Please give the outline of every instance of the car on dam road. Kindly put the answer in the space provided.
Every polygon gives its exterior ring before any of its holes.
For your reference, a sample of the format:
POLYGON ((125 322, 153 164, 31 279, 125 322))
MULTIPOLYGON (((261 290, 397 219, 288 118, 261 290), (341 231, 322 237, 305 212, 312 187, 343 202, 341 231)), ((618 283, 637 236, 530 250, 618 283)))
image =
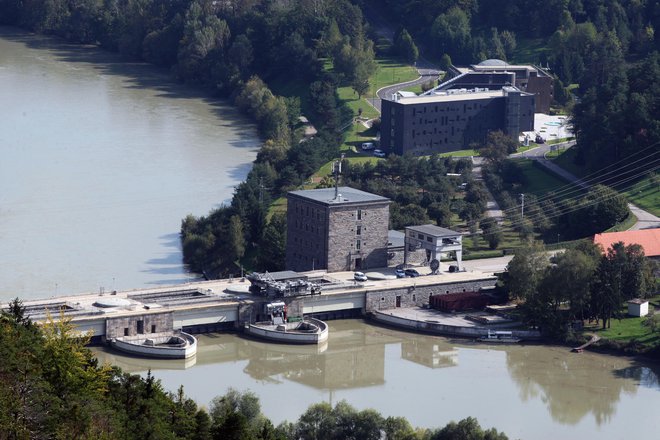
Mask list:
POLYGON ((354 279, 357 281, 362 281, 360 282, 367 281, 368 278, 367 277, 364 273, 360 272, 355 272, 354 275, 354 279))
POLYGON ((405 275, 409 277, 419 277, 420 275, 420 274, 417 270, 413 269, 405 269, 405 275))

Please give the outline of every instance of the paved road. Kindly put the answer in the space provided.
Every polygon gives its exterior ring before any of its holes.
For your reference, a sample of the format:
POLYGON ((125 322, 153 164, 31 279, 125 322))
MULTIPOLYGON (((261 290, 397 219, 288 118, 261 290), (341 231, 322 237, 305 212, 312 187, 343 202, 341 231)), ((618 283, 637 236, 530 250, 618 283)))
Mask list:
POLYGON ((367 98, 367 101, 380 112, 381 110, 381 100, 393 100, 392 96, 397 92, 406 88, 433 80, 437 79, 438 75, 437 71, 433 73, 421 75, 417 79, 410 81, 387 86, 382 88, 377 91, 377 98, 367 98))
MULTIPOLYGON (((367 101, 380 112, 381 108, 381 99, 392 100, 392 95, 398 91, 415 85, 424 83, 437 78, 441 72, 435 65, 426 59, 421 54, 415 65, 420 77, 412 81, 387 86, 378 90, 375 97, 367 98, 367 101)), ((395 31, 393 26, 387 20, 370 2, 365 2, 362 6, 362 10, 365 18, 377 34, 391 42, 393 41, 395 31)))
MULTIPOLYGON (((551 146, 543 145, 539 147, 513 156, 526 157, 535 160, 541 165, 555 174, 560 176, 566 180, 582 188, 587 189, 592 185, 582 180, 568 171, 560 167, 553 162, 545 158, 545 154, 549 151, 551 146)), ((637 218, 639 220, 629 230, 635 230, 656 228, 660 228, 660 218, 644 210, 633 204, 628 203, 628 207, 637 218)), ((576 144, 573 141, 562 144, 557 144, 569 148, 576 144)))

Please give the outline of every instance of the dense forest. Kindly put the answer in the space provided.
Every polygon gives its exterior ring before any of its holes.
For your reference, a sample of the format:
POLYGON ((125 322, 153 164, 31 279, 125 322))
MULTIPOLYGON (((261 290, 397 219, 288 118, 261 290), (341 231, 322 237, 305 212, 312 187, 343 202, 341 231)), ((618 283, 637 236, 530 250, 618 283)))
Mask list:
MULTIPOLYGON (((656 169, 660 150, 660 68, 658 52, 660 45, 660 3, 656 0, 406 0, 384 0, 380 2, 366 0, 371 7, 380 9, 391 21, 408 29, 427 57, 440 61, 446 55, 458 65, 478 62, 488 58, 497 58, 514 62, 531 63, 548 67, 555 78, 555 98, 561 106, 568 104, 573 92, 580 97, 572 114, 578 141, 577 161, 594 173, 615 161, 625 166, 628 158, 641 151, 651 160, 631 166, 629 173, 656 169), (569 84, 578 87, 567 90, 569 84)), ((622 173, 622 179, 629 176, 622 173)))
MULTIPOLYGON (((182 439, 191 440, 236 439, 247 440, 350 439, 382 439, 384 433, 388 439, 427 440, 506 440, 507 436, 494 429, 483 430, 473 417, 451 423, 440 429, 416 429, 403 417, 384 417, 372 409, 358 411, 342 400, 333 407, 325 402, 313 405, 295 422, 284 422, 276 427, 262 414, 257 396, 250 392, 240 392, 231 388, 223 395, 214 398, 207 409, 187 397, 181 387, 174 393, 165 391, 160 382, 149 372, 146 377, 124 373, 119 368, 100 364, 86 346, 90 337, 78 335, 69 319, 62 316, 43 325, 33 324, 19 300, 15 300, 0 314, 0 438, 20 440, 51 439, 151 439, 155 440, 182 439)), ((220 378, 219 389, 227 388, 220 378)))
MULTIPOLYGON (((207 88, 210 93, 228 97, 257 123, 265 141, 247 180, 237 187, 230 204, 199 218, 185 217, 181 227, 184 258, 192 270, 214 276, 240 273, 240 261, 255 269, 281 269, 285 239, 285 219, 281 214, 269 215, 269 206, 290 189, 299 188, 321 165, 338 156, 338 148, 354 115, 337 97, 337 86, 351 86, 357 95, 364 95, 375 66, 374 33, 365 18, 374 13, 385 16, 395 31, 394 52, 410 63, 421 54, 440 65, 472 63, 491 58, 544 65, 555 77, 555 104, 570 111, 578 139, 576 163, 594 173, 616 163, 620 179, 636 178, 656 169, 660 151, 660 64, 659 49, 660 3, 656 0, 347 0, 261 0, 216 2, 209 0, 0 0, 0 24, 10 24, 84 43, 89 43, 170 69, 178 80, 207 88), (319 131, 312 140, 302 140, 298 119, 303 112, 319 131), (284 97, 276 95, 273 90, 298 90, 284 97)), ((451 213, 459 215, 474 232, 481 214, 483 191, 479 184, 470 184, 463 200, 456 199, 451 185, 427 174, 429 162, 417 161, 421 177, 387 182, 381 172, 396 164, 397 158, 374 169, 355 167, 345 179, 351 185, 393 197, 393 227, 411 220, 445 222, 451 213), (414 187, 422 190, 423 198, 411 192, 414 187)), ((544 234, 578 225, 581 220, 560 215, 564 208, 553 198, 531 199, 528 206, 542 220, 531 226, 519 225, 522 232, 531 228, 544 234)), ((515 165, 508 165, 491 173, 505 207, 516 189, 515 165)), ((592 220, 594 231, 610 221, 592 220)), ((624 211, 616 209, 612 215, 619 221, 624 211)), ((577 203, 589 206, 589 194, 577 203)), ((441 173, 447 166, 429 171, 441 173)), ((595 217, 593 210, 581 216, 595 217)), ((497 246, 496 233, 490 243, 497 246)), ((616 186, 612 180, 603 183, 616 186)))

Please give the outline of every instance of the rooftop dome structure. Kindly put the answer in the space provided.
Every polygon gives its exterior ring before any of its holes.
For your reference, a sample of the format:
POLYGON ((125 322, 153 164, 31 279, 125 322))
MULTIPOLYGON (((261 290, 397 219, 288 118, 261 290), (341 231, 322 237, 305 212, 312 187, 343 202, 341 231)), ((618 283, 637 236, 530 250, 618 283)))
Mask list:
POLYGON ((477 64, 478 66, 482 66, 486 67, 491 66, 505 66, 508 64, 504 61, 499 59, 487 59, 477 64))

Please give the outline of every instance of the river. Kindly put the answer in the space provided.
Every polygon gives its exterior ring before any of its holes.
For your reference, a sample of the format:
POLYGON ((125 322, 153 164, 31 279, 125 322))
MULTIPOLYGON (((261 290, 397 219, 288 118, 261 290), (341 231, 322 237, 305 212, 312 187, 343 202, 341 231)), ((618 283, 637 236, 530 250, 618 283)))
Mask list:
MULTIPOLYGON (((205 99, 203 94, 170 82, 166 72, 138 63, 128 63, 109 53, 0 27, 0 153, 0 300, 46 296, 177 283, 190 278, 181 262, 178 234, 181 219, 190 212, 199 216, 230 197, 234 186, 247 175, 259 141, 253 126, 224 102, 205 99)), ((345 400, 360 409, 373 407, 385 415, 405 415, 415 426, 434 427, 475 415, 484 427, 495 427, 514 439, 598 438, 602 440, 654 436, 656 412, 660 404, 658 368, 622 358, 585 353, 572 354, 564 347, 526 346, 491 347, 375 327, 358 320, 330 321, 330 341, 323 347, 292 347, 255 342, 230 334, 201 335, 198 355, 188 362, 154 361, 121 356, 96 347, 99 358, 143 375, 150 367, 166 388, 173 391, 182 383, 187 393, 203 406, 230 387, 257 392, 265 414, 275 422, 296 420, 312 402, 345 400)))
POLYGON ((186 393, 200 404, 208 404, 213 397, 224 394, 229 387, 254 391, 260 398, 263 412, 276 424, 284 420, 295 421, 311 404, 323 401, 335 403, 343 399, 359 409, 374 408, 386 416, 405 416, 414 426, 435 427, 470 416, 476 417, 484 428, 495 427, 513 439, 618 439, 651 436, 660 403, 659 366, 634 362, 629 359, 590 353, 575 354, 565 347, 529 345, 491 346, 410 333, 371 325, 359 320, 329 321, 330 329, 328 345, 320 347, 290 346, 258 342, 230 334, 212 334, 200 336, 198 354, 189 361, 148 360, 124 356, 102 348, 95 348, 99 359, 118 365, 128 371, 145 375, 149 367, 167 390, 175 391, 182 383, 186 393))
POLYGON ((172 82, 168 72, 142 63, 129 63, 112 54, 93 48, 67 44, 52 38, 31 35, 13 28, 0 28, 0 154, 0 301, 18 297, 29 299, 58 295, 179 283, 191 278, 183 266, 179 238, 180 221, 188 214, 202 215, 231 198, 234 186, 246 178, 260 141, 253 125, 225 101, 207 99, 204 93, 172 82))

